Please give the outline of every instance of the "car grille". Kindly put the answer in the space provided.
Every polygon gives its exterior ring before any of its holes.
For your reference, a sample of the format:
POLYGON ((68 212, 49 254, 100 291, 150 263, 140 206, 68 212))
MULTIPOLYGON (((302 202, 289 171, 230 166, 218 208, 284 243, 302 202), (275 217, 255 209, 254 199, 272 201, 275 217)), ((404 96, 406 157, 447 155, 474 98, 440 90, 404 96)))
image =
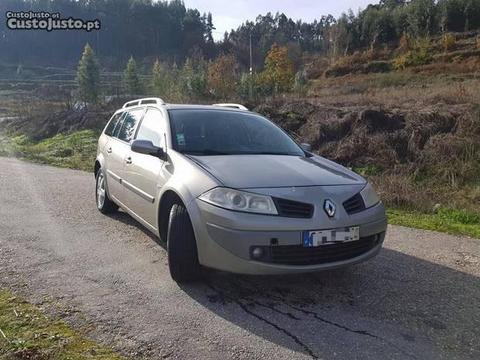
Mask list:
POLYGON ((279 216, 295 218, 310 218, 313 216, 313 212, 314 208, 312 204, 305 203, 284 199, 277 198, 273 198, 278 212, 279 216))
POLYGON ((324 245, 317 247, 304 247, 301 245, 275 246, 263 246, 264 256, 259 259, 252 259, 258 261, 276 264, 301 266, 325 264, 352 259, 370 251, 380 242, 380 235, 372 235, 372 236, 361 238, 357 241, 348 242, 324 245))
POLYGON ((350 198, 343 203, 345 210, 349 215, 357 213, 361 211, 365 210, 365 204, 362 197, 360 193, 359 193, 354 196, 350 198))

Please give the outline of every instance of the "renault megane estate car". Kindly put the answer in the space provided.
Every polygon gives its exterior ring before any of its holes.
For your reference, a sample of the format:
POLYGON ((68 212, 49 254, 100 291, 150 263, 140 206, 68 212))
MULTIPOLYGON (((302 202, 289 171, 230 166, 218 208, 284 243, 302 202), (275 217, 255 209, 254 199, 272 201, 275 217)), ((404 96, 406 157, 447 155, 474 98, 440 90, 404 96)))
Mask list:
POLYGON ((299 145, 285 132, 271 121, 236 104, 219 104, 210 106, 166 104, 156 97, 128 102, 113 115, 99 138, 95 167, 97 208, 104 214, 121 208, 166 242, 171 277, 178 282, 190 281, 198 278, 202 266, 241 274, 279 274, 316 271, 341 267, 367 260, 379 252, 385 237, 387 224, 384 207, 370 184, 357 174, 333 162, 311 153, 308 144, 299 145))

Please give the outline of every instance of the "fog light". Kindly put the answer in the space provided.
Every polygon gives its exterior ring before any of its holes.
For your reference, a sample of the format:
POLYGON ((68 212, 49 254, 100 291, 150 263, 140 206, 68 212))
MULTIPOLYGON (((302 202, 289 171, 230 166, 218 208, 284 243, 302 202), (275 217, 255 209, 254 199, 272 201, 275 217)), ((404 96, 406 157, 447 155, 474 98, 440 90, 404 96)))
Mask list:
POLYGON ((254 247, 256 248, 253 248, 252 252, 252 256, 255 258, 261 258, 263 255, 263 249, 259 247, 254 247))

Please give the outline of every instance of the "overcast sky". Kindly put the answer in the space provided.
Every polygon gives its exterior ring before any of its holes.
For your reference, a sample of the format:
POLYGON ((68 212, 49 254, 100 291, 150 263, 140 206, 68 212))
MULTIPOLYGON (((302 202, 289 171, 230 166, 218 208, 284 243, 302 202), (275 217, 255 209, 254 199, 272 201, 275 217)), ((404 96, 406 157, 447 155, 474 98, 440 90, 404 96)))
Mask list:
POLYGON ((378 0, 184 0, 186 7, 198 9, 201 13, 211 11, 216 29, 214 36, 217 40, 223 38, 223 33, 237 27, 247 20, 253 20, 260 14, 282 12, 295 20, 300 19, 307 21, 311 21, 319 18, 323 15, 331 14, 337 17, 342 13, 351 9, 356 13, 359 8, 364 9, 369 3, 378 3, 378 0))

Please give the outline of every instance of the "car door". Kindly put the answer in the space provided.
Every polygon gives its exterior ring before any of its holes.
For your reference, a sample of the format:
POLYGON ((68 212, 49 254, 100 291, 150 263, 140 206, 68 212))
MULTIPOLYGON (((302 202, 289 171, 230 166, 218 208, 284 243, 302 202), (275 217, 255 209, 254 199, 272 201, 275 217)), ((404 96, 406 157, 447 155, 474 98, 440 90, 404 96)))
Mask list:
MULTIPOLYGON (((156 205, 158 200, 156 197, 161 187, 166 182, 166 178, 163 173, 163 169, 164 161, 157 157, 133 152, 130 150, 128 157, 130 161, 125 166, 125 176, 124 185, 130 190, 128 193, 128 203, 131 210, 140 218, 153 228, 157 228, 157 220, 156 205)), ((135 140, 148 140, 158 147, 162 147, 166 152, 166 120, 161 111, 155 108, 148 108, 146 113, 138 128, 135 140)))
POLYGON ((113 150, 117 141, 115 138, 118 134, 119 131, 122 126, 125 114, 123 111, 114 115, 104 130, 105 140, 101 150, 103 153, 105 161, 104 168, 106 172, 108 192, 112 198, 116 198, 116 195, 120 192, 121 188, 120 178, 116 156, 113 150))
POLYGON ((108 148, 111 152, 109 156, 109 166, 107 170, 109 194, 124 206, 129 207, 127 199, 127 192, 128 192, 123 183, 125 172, 125 167, 130 149, 130 144, 133 139, 136 127, 145 112, 144 108, 131 109, 133 110, 126 111, 120 128, 115 132, 114 136, 108 144, 108 148))

